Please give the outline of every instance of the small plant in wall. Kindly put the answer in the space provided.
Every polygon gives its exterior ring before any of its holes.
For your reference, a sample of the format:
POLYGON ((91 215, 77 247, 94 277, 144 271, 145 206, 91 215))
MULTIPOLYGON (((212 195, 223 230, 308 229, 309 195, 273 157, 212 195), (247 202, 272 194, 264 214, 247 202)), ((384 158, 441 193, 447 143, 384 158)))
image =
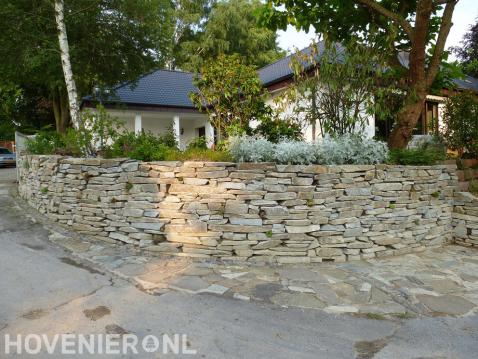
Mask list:
POLYGON ((272 232, 270 229, 269 231, 265 232, 266 237, 268 238, 272 238, 273 233, 272 232))
POLYGON ((434 198, 439 198, 440 194, 440 192, 438 191, 436 191, 432 193, 431 192, 431 196, 434 198))
POLYGON ((128 193, 133 187, 133 184, 131 182, 127 182, 125 188, 128 193))
POLYGON ((395 209, 396 208, 396 204, 394 203, 390 203, 389 206, 390 209, 395 209))
POLYGON ((48 192, 48 187, 42 187, 40 190, 41 193, 43 194, 47 194, 48 192))

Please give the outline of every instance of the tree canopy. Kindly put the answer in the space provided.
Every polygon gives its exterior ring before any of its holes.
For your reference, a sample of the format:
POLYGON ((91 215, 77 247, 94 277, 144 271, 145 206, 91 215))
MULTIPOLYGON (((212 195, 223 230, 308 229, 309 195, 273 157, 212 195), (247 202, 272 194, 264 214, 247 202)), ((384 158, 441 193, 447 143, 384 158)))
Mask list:
POLYGON ((197 71, 205 61, 216 57, 221 54, 230 55, 237 54, 241 56, 246 64, 261 67, 274 61, 284 56, 285 52, 278 47, 276 32, 259 26, 255 13, 260 9, 262 3, 258 0, 229 0, 216 3, 204 21, 197 26, 195 33, 190 33, 188 37, 183 38, 177 50, 177 66, 183 69, 197 71))
POLYGON ((463 40, 461 42, 461 46, 453 47, 453 52, 456 54, 460 61, 464 72, 468 75, 475 77, 478 77, 478 21, 476 24, 472 25, 467 33, 463 36, 463 40))
MULTIPOLYGON (((168 0, 139 1, 135 2, 124 0, 66 0, 65 5, 65 21, 68 33, 73 71, 80 96, 93 92, 93 87, 108 87, 127 80, 134 80, 140 75, 163 64, 169 47, 174 26, 171 5, 168 0)), ((58 127, 63 130, 68 126, 68 106, 64 80, 61 65, 53 1, 47 0, 5 0, 0 8, 0 56, 2 60, 0 64, 1 81, 15 83, 21 88, 27 86, 40 86, 44 91, 44 99, 50 101, 58 127)))
POLYGON ((332 41, 347 42, 351 40, 366 44, 371 36, 381 47, 381 51, 388 55, 387 64, 394 73, 397 83, 406 95, 403 105, 397 115, 396 121, 389 142, 392 147, 404 147, 410 139, 414 128, 421 114, 426 96, 437 76, 444 54, 444 47, 451 27, 454 8, 458 0, 299 0, 268 0, 262 9, 261 22, 273 29, 285 29, 288 23, 308 31, 311 25, 320 33, 332 41))

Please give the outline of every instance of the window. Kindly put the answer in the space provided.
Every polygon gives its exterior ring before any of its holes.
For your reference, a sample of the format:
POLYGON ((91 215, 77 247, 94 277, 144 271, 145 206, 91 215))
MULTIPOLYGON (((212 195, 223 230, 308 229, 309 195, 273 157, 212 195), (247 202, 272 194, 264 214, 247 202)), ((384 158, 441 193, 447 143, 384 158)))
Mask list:
POLYGON ((6 148, 0 148, 0 154, 11 154, 11 152, 6 148))

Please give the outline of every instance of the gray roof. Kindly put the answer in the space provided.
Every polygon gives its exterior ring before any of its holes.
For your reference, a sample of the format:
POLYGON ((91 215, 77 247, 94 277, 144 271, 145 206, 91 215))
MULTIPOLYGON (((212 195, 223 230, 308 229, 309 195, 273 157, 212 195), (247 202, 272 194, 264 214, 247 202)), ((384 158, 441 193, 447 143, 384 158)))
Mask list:
MULTIPOLYGON (((196 109, 189 97, 189 93, 198 91, 196 87, 193 83, 194 74, 187 72, 167 70, 157 70, 139 78, 136 82, 130 82, 122 84, 112 89, 112 93, 107 100, 103 99, 103 102, 118 103, 129 105, 196 109)), ((277 61, 258 70, 259 77, 265 87, 293 77, 293 72, 290 65, 294 55, 289 55, 277 61)), ((478 92, 478 79, 468 76, 463 79, 457 79, 453 80, 458 89, 470 90, 478 92)), ((317 59, 324 53, 324 42, 318 43, 318 50, 317 59)), ((406 66, 408 62, 407 54, 401 54, 400 61, 406 66)), ((310 46, 300 51, 303 55, 310 55, 312 50, 310 46)), ((83 102, 91 102, 95 100, 93 96, 88 96, 83 98, 83 102)), ((344 50, 340 44, 335 45, 339 52, 344 50)), ((306 68, 312 64, 312 61, 304 64, 306 68)))
POLYGON ((454 79, 453 81, 457 87, 459 89, 466 90, 470 90, 476 92, 478 92, 478 79, 470 76, 466 76, 462 79, 454 79))
MULTIPOLYGON (((188 72, 165 70, 157 70, 139 78, 137 81, 122 84, 112 89, 112 95, 107 99, 103 99, 104 102, 120 103, 130 105, 136 105, 155 106, 179 108, 195 108, 189 97, 189 93, 198 91, 196 87, 193 83, 193 74, 188 72)), ((82 100, 87 101, 94 100, 93 96, 87 96, 82 100)))
MULTIPOLYGON (((296 54, 291 54, 277 61, 258 70, 260 80, 261 80, 264 86, 269 86, 273 84, 292 77, 294 72, 291 68, 291 61, 296 54)), ((317 44, 317 52, 314 61, 308 60, 304 61, 303 65, 306 69, 312 66, 314 62, 320 59, 325 50, 325 42, 323 40, 317 44)), ((338 43, 333 43, 337 53, 340 62, 341 56, 344 52, 344 49, 342 45, 338 43)), ((308 58, 312 55, 312 47, 310 46, 298 51, 303 55, 308 58)))

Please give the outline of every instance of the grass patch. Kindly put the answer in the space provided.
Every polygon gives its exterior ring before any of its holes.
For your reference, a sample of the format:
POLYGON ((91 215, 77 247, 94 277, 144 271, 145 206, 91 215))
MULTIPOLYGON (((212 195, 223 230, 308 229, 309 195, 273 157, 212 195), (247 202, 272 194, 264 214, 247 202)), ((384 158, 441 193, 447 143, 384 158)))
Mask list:
POLYGON ((393 313, 392 316, 399 319, 413 319, 417 317, 416 314, 410 312, 407 312, 403 313, 393 313))
POLYGON ((387 320, 387 319, 384 315, 377 313, 364 313, 361 315, 365 318, 373 320, 387 320))

